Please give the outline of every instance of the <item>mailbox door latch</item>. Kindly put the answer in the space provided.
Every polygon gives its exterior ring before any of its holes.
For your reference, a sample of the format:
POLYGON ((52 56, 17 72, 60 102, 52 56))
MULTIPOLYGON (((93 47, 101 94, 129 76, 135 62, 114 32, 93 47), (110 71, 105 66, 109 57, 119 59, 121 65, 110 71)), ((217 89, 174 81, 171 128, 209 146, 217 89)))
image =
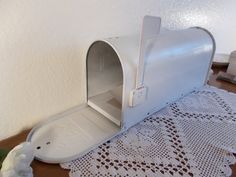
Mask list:
POLYGON ((143 87, 140 87, 136 89, 131 91, 130 94, 129 102, 129 106, 134 107, 142 103, 146 100, 147 96, 147 87, 141 86, 143 87))

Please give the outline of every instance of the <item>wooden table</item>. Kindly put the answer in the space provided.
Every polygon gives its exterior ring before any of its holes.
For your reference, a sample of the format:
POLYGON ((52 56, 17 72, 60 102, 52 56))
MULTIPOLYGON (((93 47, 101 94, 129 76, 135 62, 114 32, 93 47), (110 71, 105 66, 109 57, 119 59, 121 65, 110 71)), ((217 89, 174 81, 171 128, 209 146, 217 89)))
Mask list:
POLYGON ((219 71, 223 71, 225 72, 227 68, 223 66, 217 66, 219 67, 214 67, 212 68, 214 72, 213 75, 212 74, 208 83, 208 84, 225 90, 236 93, 236 85, 233 84, 225 81, 217 80, 216 81, 217 74, 219 71))
MULTIPOLYGON (((68 177, 68 170, 65 170, 59 167, 61 166, 57 165, 46 164, 35 160, 32 164, 32 165, 34 172, 34 177, 68 177)), ((220 81, 216 80, 216 74, 220 71, 224 71, 227 69, 224 67, 213 67, 214 73, 210 78, 209 84, 216 87, 220 88, 236 93, 236 85, 234 85, 230 83, 224 81, 220 81)), ((25 141, 26 137, 29 132, 29 130, 27 130, 17 135, 7 139, 0 142, 0 147, 3 148, 11 149, 12 148, 23 141, 25 141)), ((236 177, 236 165, 232 165, 233 173, 232 177, 236 177)))

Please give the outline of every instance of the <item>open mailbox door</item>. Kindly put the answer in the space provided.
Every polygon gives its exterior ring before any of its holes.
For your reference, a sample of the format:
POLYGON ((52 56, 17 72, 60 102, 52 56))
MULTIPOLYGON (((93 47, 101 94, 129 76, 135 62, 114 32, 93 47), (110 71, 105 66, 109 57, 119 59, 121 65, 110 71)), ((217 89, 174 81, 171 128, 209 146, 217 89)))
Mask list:
POLYGON ((142 120, 147 116, 161 109, 170 103, 180 98, 205 84, 212 61, 215 49, 215 44, 213 36, 207 31, 201 28, 193 28, 177 31, 169 31, 164 33, 160 33, 160 18, 154 17, 146 16, 143 22, 142 35, 131 36, 110 38, 98 40, 92 43, 88 50, 86 59, 87 67, 87 103, 54 116, 42 122, 32 129, 26 140, 31 142, 35 149, 35 156, 38 160, 49 163, 63 163, 75 159, 91 150, 106 141, 126 130, 142 120))
POLYGON ((120 131, 120 127, 109 121, 107 118, 90 107, 85 105, 79 108, 71 109, 71 110, 56 116, 40 124, 34 128, 31 132, 28 137, 28 141, 32 142, 35 148, 35 153, 36 159, 44 162, 51 163, 59 163, 66 162, 75 158, 87 152, 100 143, 110 138, 116 134, 120 131))

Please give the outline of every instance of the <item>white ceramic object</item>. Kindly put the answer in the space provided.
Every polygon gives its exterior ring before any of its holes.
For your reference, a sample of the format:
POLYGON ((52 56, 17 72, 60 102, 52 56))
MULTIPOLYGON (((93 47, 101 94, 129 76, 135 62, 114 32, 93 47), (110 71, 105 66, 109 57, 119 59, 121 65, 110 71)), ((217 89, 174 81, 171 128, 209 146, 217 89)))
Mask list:
POLYGON ((2 165, 1 172, 1 177, 33 177, 33 171, 30 165, 34 158, 34 151, 33 147, 28 141, 17 146, 10 151, 4 161, 2 165))
MULTIPOLYGON (((27 140, 33 143, 36 150, 36 159, 50 163, 60 163, 72 160, 86 153, 105 141, 121 133, 142 120, 149 115, 161 109, 170 103, 180 98, 206 83, 208 75, 215 49, 214 37, 207 31, 201 28, 193 28, 177 31, 168 31, 159 34, 159 18, 151 17, 144 17, 143 25, 148 24, 150 27, 154 26, 158 29, 142 30, 151 32, 145 36, 152 36, 146 41, 142 41, 143 37, 144 31, 140 36, 138 35, 100 39, 92 43, 87 53, 87 103, 84 105, 59 114, 37 125, 30 133, 27 140), (138 106, 130 105, 132 99, 138 101, 138 106), (154 25, 150 24, 152 18, 154 25), (143 63, 141 68, 139 63, 143 63), (145 20, 150 21, 146 24, 145 20)), ((145 25, 142 29, 146 29, 145 25)))
POLYGON ((227 74, 228 73, 232 75, 236 76, 236 51, 232 51, 234 52, 231 52, 229 60, 229 65, 227 70, 227 74))

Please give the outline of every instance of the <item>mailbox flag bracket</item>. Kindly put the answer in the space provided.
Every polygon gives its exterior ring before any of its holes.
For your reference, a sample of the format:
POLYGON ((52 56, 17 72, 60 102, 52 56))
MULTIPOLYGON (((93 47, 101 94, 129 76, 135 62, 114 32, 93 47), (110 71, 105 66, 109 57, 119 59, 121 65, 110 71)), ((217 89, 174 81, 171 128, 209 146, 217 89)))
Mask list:
POLYGON ((144 16, 142 24, 142 29, 140 35, 139 55, 139 59, 137 68, 136 81, 136 88, 130 92, 129 104, 132 108, 133 107, 142 103, 146 100, 147 93, 147 89, 143 84, 144 73, 145 67, 145 56, 147 45, 148 45, 150 40, 153 39, 157 38, 158 34, 159 35, 161 27, 161 19, 160 17, 150 16, 144 16))

